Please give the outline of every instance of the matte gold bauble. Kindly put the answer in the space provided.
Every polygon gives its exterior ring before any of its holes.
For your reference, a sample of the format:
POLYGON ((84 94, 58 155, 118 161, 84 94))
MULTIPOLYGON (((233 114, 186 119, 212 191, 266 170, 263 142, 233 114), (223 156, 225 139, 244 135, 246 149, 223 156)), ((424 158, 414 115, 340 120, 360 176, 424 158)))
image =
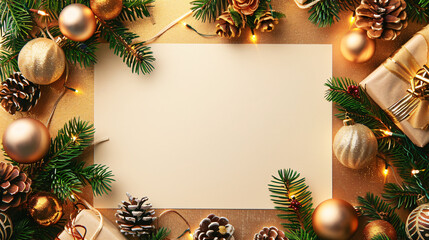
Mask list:
POLYGON ((96 20, 94 15, 91 9, 86 6, 82 4, 70 4, 61 11, 58 21, 60 30, 63 35, 70 39, 74 41, 84 41, 90 38, 94 33, 96 29, 96 20))
POLYGON ((115 18, 121 13, 123 4, 121 0, 91 0, 90 3, 90 7, 95 15, 100 18, 106 20, 110 20, 115 18))
POLYGON ((18 58, 18 67, 25 78, 36 84, 43 85, 47 85, 52 83, 59 79, 65 70, 66 60, 64 52, 53 40, 45 38, 36 38, 27 43, 20 52, 18 58))
POLYGON ((342 38, 340 47, 342 55, 348 60, 352 62, 358 63, 362 63, 367 61, 372 58, 375 52, 375 41, 367 37, 366 31, 356 28, 350 31, 342 38))
POLYGON ((36 162, 40 160, 45 156, 49 149, 50 145, 50 135, 48 129, 40 122, 34 119, 28 118, 21 118, 11 123, 6 129, 3 135, 3 146, 5 151, 11 159, 19 163, 24 164, 28 164, 36 162))
POLYGON ((397 240, 397 234, 395 229, 389 222, 382 220, 375 220, 365 226, 364 231, 363 229, 364 240, 370 240, 374 238, 376 236, 381 234, 385 234, 391 240, 397 240))
POLYGON ((31 198, 28 202, 28 209, 31 216, 39 225, 44 226, 48 226, 52 225, 56 223, 61 219, 63 212, 62 207, 58 199, 54 196, 48 193, 38 193, 31 198))
POLYGON ((331 199, 323 202, 316 208, 312 216, 313 228, 316 233, 321 239, 328 240, 348 240, 356 231, 358 227, 358 219, 356 211, 352 205, 347 202, 343 200, 335 199, 331 199))
POLYGON ((354 123, 354 121, 350 119, 346 119, 344 122, 344 126, 339 130, 334 139, 333 146, 333 151, 338 160, 345 166, 354 169, 359 169, 368 165, 370 162, 375 160, 378 149, 378 145, 376 137, 370 129, 362 124, 354 123))

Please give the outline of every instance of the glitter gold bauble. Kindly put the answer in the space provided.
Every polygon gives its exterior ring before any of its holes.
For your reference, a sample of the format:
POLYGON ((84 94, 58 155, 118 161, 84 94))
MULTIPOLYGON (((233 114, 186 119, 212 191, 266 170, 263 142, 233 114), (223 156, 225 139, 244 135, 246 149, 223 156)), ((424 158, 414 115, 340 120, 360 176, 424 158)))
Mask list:
POLYGON ((426 203, 419 206, 411 212, 407 219, 406 224, 406 233, 409 239, 416 240, 425 240, 429 239, 429 203, 426 203))
POLYGON ((61 219, 63 212, 62 207, 58 199, 54 196, 48 193, 38 193, 31 198, 28 202, 28 209, 31 216, 39 225, 44 226, 48 226, 52 225, 56 223, 61 219))
POLYGON ((123 4, 121 0, 91 0, 90 3, 90 7, 95 15, 100 18, 104 20, 110 20, 115 18, 121 13, 123 4))
POLYGON ((362 124, 354 123, 354 121, 350 119, 346 119, 344 122, 344 126, 339 130, 334 139, 333 146, 333 151, 338 160, 345 166, 354 169, 359 169, 368 165, 371 161, 375 160, 378 149, 378 145, 376 137, 370 129, 362 124))
POLYGON ((13 227, 11 219, 4 213, 0 213, 0 239, 5 240, 9 240, 11 237, 13 233, 13 227))
POLYGON ((11 123, 6 129, 3 135, 3 148, 10 158, 15 161, 22 164, 27 164, 34 163, 42 159, 48 151, 50 146, 50 135, 48 129, 40 122, 34 119, 28 118, 21 118, 11 123))
POLYGON ((47 85, 52 83, 59 79, 65 70, 66 60, 64 52, 53 40, 45 38, 36 38, 27 43, 20 52, 18 58, 18 67, 25 78, 36 84, 43 85, 47 85))
POLYGON ((380 234, 385 234, 391 240, 397 240, 397 234, 395 229, 389 222, 382 220, 375 220, 365 226, 364 231, 363 229, 364 240, 370 240, 374 238, 376 236, 380 234))
POLYGON ((362 63, 367 61, 371 59, 375 52, 375 41, 367 36, 366 32, 360 29, 356 28, 350 31, 345 35, 343 37, 341 41, 340 49, 343 56, 348 60, 352 62, 358 63, 362 63))
POLYGON ((74 41, 84 41, 90 38, 94 33, 96 29, 96 21, 95 16, 91 9, 86 6, 82 4, 70 4, 61 11, 58 21, 60 30, 63 35, 70 39, 74 41))
POLYGON ((347 202, 343 200, 337 199, 331 199, 323 202, 316 208, 312 216, 313 228, 317 235, 321 238, 327 240, 348 240, 356 231, 358 227, 358 219, 356 211, 352 205, 347 202))

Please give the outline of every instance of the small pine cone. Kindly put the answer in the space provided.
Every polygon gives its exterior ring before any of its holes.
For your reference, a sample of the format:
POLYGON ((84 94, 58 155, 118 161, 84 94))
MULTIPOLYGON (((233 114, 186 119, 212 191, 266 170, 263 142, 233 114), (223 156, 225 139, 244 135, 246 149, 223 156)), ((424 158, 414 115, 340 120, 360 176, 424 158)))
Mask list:
POLYGON ((239 37, 241 34, 241 28, 237 26, 236 25, 229 11, 226 11, 223 13, 217 18, 216 23, 216 34, 222 37, 230 38, 239 37))
POLYGON ((401 31, 407 27, 407 23, 406 2, 403 0, 362 0, 361 5, 356 10, 356 14, 357 18, 356 23, 357 27, 367 31, 368 38, 375 39, 380 38, 384 40, 394 40, 401 32, 401 31))
POLYGON ((287 240, 289 239, 285 237, 285 233, 273 226, 269 228, 266 227, 262 229, 259 233, 255 234, 254 240, 287 240))
POLYGON ((127 192, 128 199, 129 197, 129 202, 124 201, 119 205, 120 209, 117 210, 116 217, 117 218, 116 222, 119 226, 121 232, 126 235, 139 236, 150 236, 154 232, 155 228, 153 224, 156 219, 157 218, 152 216, 155 214, 155 210, 151 210, 152 206, 150 203, 144 204, 148 199, 146 196, 140 199, 133 197, 127 192))
POLYGON ((274 30, 275 23, 276 24, 278 24, 278 19, 273 17, 271 11, 267 10, 260 18, 255 20, 256 25, 256 29, 260 29, 262 33, 263 32, 270 32, 274 30))
POLYGON ((20 171, 18 167, 4 162, 0 162, 0 188, 2 189, 2 193, 0 196, 0 211, 5 211, 11 207, 16 207, 27 200, 28 195, 31 191, 32 180, 28 178, 26 174, 20 171))
POLYGON ((235 10, 245 15, 251 15, 257 10, 259 6, 260 0, 232 0, 232 5, 234 9, 235 10))
POLYGON ((2 82, 0 89, 0 96, 1 106, 8 112, 13 115, 17 112, 15 111, 25 112, 30 111, 32 107, 36 105, 40 97, 41 93, 40 89, 38 85, 34 84, 28 80, 19 72, 14 72, 16 73, 11 74, 9 78, 2 82))
POLYGON ((235 230, 233 226, 230 224, 228 219, 224 217, 218 217, 214 214, 210 214, 207 218, 203 219, 200 223, 199 228, 195 231, 193 240, 228 240, 233 239, 233 234, 235 230))

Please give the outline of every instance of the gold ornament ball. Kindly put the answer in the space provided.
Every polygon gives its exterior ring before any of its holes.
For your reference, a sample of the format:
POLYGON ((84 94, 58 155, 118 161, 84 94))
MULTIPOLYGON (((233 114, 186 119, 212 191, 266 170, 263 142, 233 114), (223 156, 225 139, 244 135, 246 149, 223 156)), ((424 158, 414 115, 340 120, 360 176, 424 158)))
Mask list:
POLYGON ((94 33, 96 29, 96 21, 95 16, 91 9, 86 6, 82 4, 70 4, 61 11, 58 21, 60 30, 63 35, 70 39, 74 41, 84 41, 89 39, 94 33))
POLYGON ((0 213, 0 239, 5 240, 9 240, 11 237, 13 233, 13 225, 11 219, 4 213, 0 213))
POLYGON ((18 56, 18 66, 23 76, 33 83, 41 85, 47 85, 52 83, 59 79, 65 70, 66 60, 64 52, 53 40, 45 38, 36 38, 27 43, 20 52, 18 56))
POLYGON ((104 20, 110 20, 115 18, 121 13, 123 4, 121 0, 91 0, 90 3, 90 7, 95 15, 100 18, 104 20))
POLYGON ((39 121, 29 118, 21 118, 11 123, 6 129, 3 135, 3 148, 10 158, 21 164, 27 164, 34 163, 42 159, 48 151, 50 146, 50 135, 48 129, 39 121))
POLYGON ((28 210, 31 216, 39 225, 44 226, 49 226, 54 224, 58 222, 61 218, 63 214, 63 210, 61 205, 58 199, 54 196, 48 193, 38 193, 31 198, 28 202, 28 210))
POLYGON ((362 63, 367 61, 371 59, 375 52, 375 40, 368 38, 368 37, 365 31, 357 28, 355 28, 350 31, 342 38, 340 48, 342 55, 348 60, 352 62, 358 63, 362 63))
POLYGON ((375 160, 378 150, 378 145, 376 137, 370 129, 364 125, 356 123, 351 119, 347 119, 343 121, 344 125, 337 133, 334 139, 333 146, 333 151, 340 163, 347 167, 354 169, 358 169, 362 168, 366 166, 371 162, 375 160))
POLYGON ((352 205, 347 202, 343 200, 337 199, 331 199, 323 202, 316 208, 312 216, 313 228, 317 235, 321 238, 327 240, 346 240, 350 238, 356 231, 358 227, 358 219, 356 211, 352 205))
POLYGON ((415 209, 411 212, 407 219, 405 227, 406 227, 406 233, 409 239, 416 240, 425 240, 429 239, 429 203, 425 203, 425 204, 420 205, 415 209))
POLYGON ((391 240, 397 240, 397 235, 396 231, 392 225, 388 222, 383 220, 375 220, 365 226, 364 231, 363 229, 364 240, 370 240, 376 236, 380 234, 386 234, 389 238, 391 240))

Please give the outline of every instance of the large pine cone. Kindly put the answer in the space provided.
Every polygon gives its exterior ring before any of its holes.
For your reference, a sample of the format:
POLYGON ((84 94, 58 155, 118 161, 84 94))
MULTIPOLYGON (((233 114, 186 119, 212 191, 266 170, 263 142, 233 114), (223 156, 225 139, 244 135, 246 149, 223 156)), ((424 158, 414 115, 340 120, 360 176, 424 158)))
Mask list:
POLYGON ((0 211, 5 211, 11 207, 16 207, 27 200, 27 196, 31 191, 31 186, 32 182, 25 173, 20 172, 20 169, 16 166, 11 165, 4 162, 0 162, 0 187, 2 190, 2 194, 0 194, 0 200, 1 198, 0 207, 0 211))
POLYGON ((406 2, 403 0, 362 0, 361 5, 356 10, 356 14, 357 18, 356 23, 357 27, 367 31, 368 38, 375 39, 380 38, 386 40, 394 40, 402 32, 400 31, 407 27, 407 23, 406 2))
POLYGON ((232 38, 241 36, 241 27, 237 26, 232 17, 229 11, 226 11, 223 13, 217 18, 216 23, 216 34, 222 37, 232 38))
POLYGON ((260 0, 232 0, 232 5, 234 9, 235 10, 245 15, 251 15, 258 9, 260 0))
POLYGON ((30 111, 32 107, 36 105, 40 97, 41 93, 40 89, 38 85, 34 84, 28 80, 19 72, 16 72, 12 74, 11 73, 10 77, 3 82, 0 88, 0 99, 2 107, 8 112, 13 115, 16 111, 25 112, 30 111))
POLYGON ((141 236, 145 235, 148 236, 154 232, 155 228, 153 224, 156 219, 157 218, 152 216, 155 214, 155 210, 151 210, 152 206, 150 203, 144 204, 148 199, 146 196, 140 199, 133 197, 127 192, 127 197, 129 198, 129 202, 123 201, 119 206, 121 209, 117 210, 116 217, 117 218, 116 222, 119 226, 122 233, 126 235, 141 236))
POLYGON ((254 240, 287 240, 283 231, 280 230, 273 226, 269 228, 266 227, 262 229, 259 233, 255 234, 254 240))
POLYGON ((256 25, 256 29, 260 29, 262 33, 263 32, 270 32, 274 30, 275 23, 276 24, 278 24, 278 19, 273 17, 271 11, 267 10, 260 18, 255 20, 256 25))
POLYGON ((233 239, 233 234, 235 230, 233 226, 230 224, 228 219, 224 217, 218 217, 211 213, 208 217, 202 220, 199 227, 194 234, 194 240, 228 240, 233 239))

